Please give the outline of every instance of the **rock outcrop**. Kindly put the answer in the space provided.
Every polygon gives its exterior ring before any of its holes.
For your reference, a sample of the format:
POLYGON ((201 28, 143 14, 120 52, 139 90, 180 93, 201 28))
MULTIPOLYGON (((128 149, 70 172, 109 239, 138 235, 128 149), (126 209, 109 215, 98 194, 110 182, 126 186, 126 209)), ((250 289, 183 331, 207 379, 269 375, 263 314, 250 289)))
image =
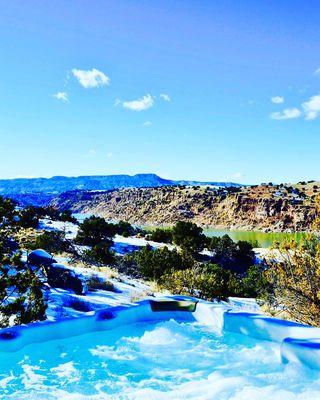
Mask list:
POLYGON ((180 220, 186 220, 194 222, 203 227, 214 227, 220 229, 256 230, 280 232, 301 231, 309 231, 316 214, 315 200, 320 191, 320 186, 313 185, 311 190, 309 186, 303 187, 283 185, 261 185, 241 188, 185 187, 138 188, 122 189, 104 192, 74 191, 61 194, 53 201, 53 205, 62 210, 68 209, 78 213, 90 213, 104 217, 108 220, 125 220, 131 223, 143 225, 170 225, 180 220))
POLYGON ((41 249, 36 249, 28 254, 28 263, 34 266, 43 267, 44 269, 48 284, 52 287, 71 290, 76 294, 80 295, 84 294, 84 288, 81 279, 76 275, 74 271, 68 268, 61 264, 58 264, 51 254, 41 249))

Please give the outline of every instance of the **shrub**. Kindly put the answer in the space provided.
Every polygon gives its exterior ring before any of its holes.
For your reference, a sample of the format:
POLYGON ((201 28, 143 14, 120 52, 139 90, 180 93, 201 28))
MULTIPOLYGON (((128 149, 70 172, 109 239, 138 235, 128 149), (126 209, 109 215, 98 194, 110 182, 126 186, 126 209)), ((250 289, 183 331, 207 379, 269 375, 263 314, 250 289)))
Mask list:
MULTIPOLYGON (((13 235, 18 225, 21 221, 16 218, 21 212, 17 211, 15 203, 9 199, 5 199, 0 196, 0 326, 3 327, 13 323, 20 324, 46 319, 46 309, 47 305, 44 298, 42 290, 43 285, 40 277, 40 271, 37 269, 32 269, 28 264, 21 261, 21 254, 18 244, 12 240, 13 235)), ((23 213, 23 218, 22 223, 27 225, 35 223, 33 209, 23 213)))
POLYGON ((24 228, 37 228, 39 225, 39 216, 35 207, 28 207, 20 211, 18 225, 24 228))
POLYGON ((35 237, 33 241, 26 244, 26 247, 32 250, 40 248, 45 250, 50 253, 54 253, 67 252, 71 251, 72 249, 71 243, 65 239, 64 233, 59 231, 46 231, 40 235, 35 237))
POLYGON ((173 230, 169 229, 156 228, 155 230, 151 232, 149 236, 151 241, 162 243, 166 243, 171 244, 173 239, 172 231, 173 230))
POLYGON ((193 223, 189 222, 179 221, 172 229, 173 243, 192 254, 195 254, 203 250, 204 246, 206 242, 206 237, 202 232, 202 228, 193 223))
POLYGON ((257 298, 264 298, 267 292, 271 289, 268 281, 265 274, 265 265, 255 265, 250 267, 244 275, 239 279, 234 279, 234 275, 230 283, 230 287, 236 296, 244 297, 257 298))
POLYGON ((208 249, 214 253, 213 258, 213 262, 218 264, 233 271, 238 273, 242 273, 246 271, 250 266, 254 265, 255 261, 255 255, 253 250, 253 246, 250 242, 242 241, 235 242, 227 235, 220 237, 213 237, 207 240, 208 249))
POLYGON ((208 300, 213 300, 217 299, 220 300, 225 299, 230 295, 234 293, 229 289, 229 284, 231 272, 227 271, 219 266, 212 264, 207 265, 201 264, 196 267, 184 270, 173 271, 169 271, 161 278, 161 285, 172 293, 193 296, 208 300))
POLYGON ((254 266, 248 269, 247 273, 242 276, 226 269, 216 264, 198 264, 193 267, 185 270, 171 270, 166 272, 162 277, 160 281, 161 286, 175 294, 189 295, 212 301, 213 300, 226 300, 229 296, 252 297, 259 297, 264 296, 269 287, 269 285, 264 275, 264 270, 262 266, 254 266))
POLYGON ((165 272, 171 269, 175 270, 188 268, 193 265, 194 261, 188 254, 185 253, 179 254, 176 249, 171 251, 166 247, 154 250, 149 246, 147 246, 141 250, 136 252, 134 256, 141 274, 144 277, 155 280, 159 280, 165 272))
POLYGON ((141 278, 142 276, 136 259, 135 254, 131 253, 127 254, 123 255, 125 256, 119 256, 115 257, 115 261, 114 266, 119 273, 121 273, 137 278, 141 278))
POLYGON ((12 316, 14 319, 14 323, 17 324, 27 323, 45 319, 47 306, 42 293, 42 284, 36 270, 31 270, 27 264, 21 262, 21 256, 20 252, 13 253, 4 245, 1 236, 0 241, 0 327, 8 326, 12 316))
POLYGON ((0 222, 2 226, 5 223, 12 222, 14 217, 16 213, 15 211, 16 203, 10 199, 0 196, 0 222))
POLYGON ((133 236, 135 233, 135 229, 130 223, 121 220, 116 224, 114 224, 114 228, 116 233, 122 236, 126 237, 133 236))
POLYGON ((57 217, 58 220, 65 222, 70 222, 75 224, 79 223, 78 222, 76 218, 72 216, 72 212, 69 210, 64 210, 66 211, 62 211, 57 217))
POLYGON ((75 239, 76 243, 83 245, 92 246, 98 245, 102 242, 110 241, 116 233, 115 226, 114 224, 110 224, 106 222, 104 218, 92 216, 85 219, 79 228, 77 235, 75 239))
POLYGON ((308 235, 298 243, 294 240, 287 242, 282 242, 278 247, 282 258, 282 262, 270 262, 265 273, 270 286, 266 296, 266 300, 270 306, 276 309, 281 309, 287 312, 292 319, 305 323, 320 326, 320 242, 316 236, 308 235))
POLYGON ((114 263, 115 257, 114 259, 114 254, 110 249, 113 243, 112 241, 104 241, 106 242, 102 242, 95 245, 90 249, 84 251, 82 255, 82 258, 84 262, 91 263, 98 265, 109 265, 114 263))

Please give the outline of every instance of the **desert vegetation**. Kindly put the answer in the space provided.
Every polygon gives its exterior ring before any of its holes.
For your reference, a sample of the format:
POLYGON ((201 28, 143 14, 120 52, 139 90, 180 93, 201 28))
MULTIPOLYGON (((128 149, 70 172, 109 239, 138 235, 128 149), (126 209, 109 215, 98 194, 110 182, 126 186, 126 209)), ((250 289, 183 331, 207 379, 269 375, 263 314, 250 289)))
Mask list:
POLYGON ((19 211, 13 201, 0 197, 0 326, 2 327, 11 324, 20 324, 45 319, 45 315, 46 305, 42 290, 42 283, 41 283, 38 270, 31 268, 31 266, 21 261, 21 251, 19 243, 13 239, 16 231, 27 226, 35 226, 37 221, 33 214, 29 210, 19 211))
POLYGON ((317 202, 317 217, 314 222, 314 234, 310 234, 305 237, 298 243, 292 240, 279 244, 274 244, 281 256, 281 260, 268 263, 265 273, 266 278, 269 283, 269 289, 265 294, 266 303, 270 306, 273 311, 287 316, 291 319, 312 325, 320 326, 320 240, 318 235, 320 224, 320 198, 318 195, 317 202))
POLYGON ((149 246, 126 256, 120 261, 119 266, 123 272, 126 266, 130 272, 138 276, 156 281, 160 288, 164 288, 175 294, 186 294, 209 300, 220 299, 226 299, 230 296, 247 296, 256 297, 265 290, 267 283, 263 275, 264 266, 255 266, 255 257, 251 243, 241 241, 236 243, 226 235, 220 238, 207 238, 203 233, 201 228, 190 222, 179 221, 171 230, 165 229, 166 234, 170 233, 172 238, 171 242, 176 246, 171 250, 167 247, 154 249, 149 246), (211 250, 205 254, 201 252, 205 249, 211 250))
MULTIPOLYGON (((253 249, 256 244, 244 241, 234 241, 228 236, 208 238, 203 233, 203 229, 190 221, 179 221, 171 228, 159 228, 151 232, 138 229, 126 222, 110 223, 103 218, 91 216, 80 223, 74 239, 67 239, 65 232, 53 229, 48 231, 39 228, 39 220, 44 217, 64 221, 75 222, 70 212, 61 212, 51 209, 28 207, 24 209, 17 208, 15 202, 0 197, 0 322, 2 327, 14 323, 26 323, 46 318, 46 294, 45 285, 59 285, 59 279, 64 281, 62 287, 73 277, 65 270, 57 268, 53 276, 46 266, 35 267, 27 261, 22 261, 22 250, 44 249, 52 254, 67 254, 71 262, 80 262, 88 268, 108 266, 128 276, 154 282, 160 290, 166 289, 175 294, 184 294, 210 300, 227 300, 229 296, 255 297, 270 313, 313 325, 320 326, 320 243, 317 235, 320 225, 319 211, 320 203, 318 196, 315 203, 318 217, 314 221, 314 234, 307 235, 300 242, 288 241, 274 245, 282 259, 271 260, 257 263, 253 249), (140 235, 162 244, 155 248, 148 245, 125 255, 117 255, 114 250, 114 239, 116 234, 124 236, 140 235)), ((114 290, 112 283, 97 276, 93 276, 85 283, 90 290, 114 290)), ((79 286, 83 289, 81 282, 73 282, 79 286)))

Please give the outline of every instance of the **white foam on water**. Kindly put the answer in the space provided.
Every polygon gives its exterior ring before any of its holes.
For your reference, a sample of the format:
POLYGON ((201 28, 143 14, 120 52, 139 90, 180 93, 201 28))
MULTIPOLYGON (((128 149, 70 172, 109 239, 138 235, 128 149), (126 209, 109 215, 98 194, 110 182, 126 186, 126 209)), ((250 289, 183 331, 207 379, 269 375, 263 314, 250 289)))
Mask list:
POLYGON ((68 380, 68 382, 74 382, 79 381, 80 377, 79 376, 79 371, 75 368, 74 364, 71 360, 70 362, 64 363, 57 366, 58 367, 51 368, 51 372, 55 374, 60 378, 64 378, 68 380))
POLYGON ((45 376, 36 372, 42 369, 38 366, 32 366, 27 364, 23 364, 22 366, 23 372, 20 377, 23 385, 24 385, 25 389, 33 389, 37 388, 41 389, 42 388, 42 384, 45 379, 45 376))
POLYGON ((4 400, 165 400, 320 400, 320 373, 293 364, 284 366, 279 363, 278 348, 268 342, 258 341, 248 337, 235 334, 217 335, 195 323, 178 323, 173 320, 154 324, 141 323, 133 325, 128 329, 121 327, 117 330, 92 333, 72 338, 31 346, 14 357, 23 359, 7 377, 0 372, 0 386, 5 392, 4 400), (65 354, 62 363, 61 353, 65 354), (45 351, 49 356, 44 359, 45 351), (28 357, 24 354, 28 350, 28 357))
POLYGON ((135 358, 136 357, 132 354, 128 353, 127 349, 124 347, 116 349, 114 346, 112 346, 101 345, 89 350, 91 351, 89 352, 94 356, 98 356, 98 357, 116 360, 134 360, 135 358))
POLYGON ((141 337, 139 341, 141 346, 145 345, 158 346, 170 346, 179 344, 181 345, 184 339, 179 333, 173 332, 169 328, 163 327, 159 327, 159 328, 152 331, 147 332, 141 337))
POLYGON ((14 375, 11 372, 10 375, 4 378, 0 379, 0 388, 3 389, 7 386, 10 382, 11 381, 15 379, 14 375))

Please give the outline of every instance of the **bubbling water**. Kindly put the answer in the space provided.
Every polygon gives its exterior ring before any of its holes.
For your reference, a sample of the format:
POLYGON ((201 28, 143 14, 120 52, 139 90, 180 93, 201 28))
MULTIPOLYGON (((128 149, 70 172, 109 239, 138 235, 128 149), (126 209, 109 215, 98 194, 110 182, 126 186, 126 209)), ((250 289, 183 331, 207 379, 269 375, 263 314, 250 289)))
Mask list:
POLYGON ((229 333, 218 335, 212 332, 208 328, 195 323, 178 323, 172 320, 153 324, 140 323, 121 327, 110 331, 96 332, 66 339, 30 345, 15 353, 9 353, 0 360, 0 400, 111 400, 170 400, 188 399, 199 400, 316 400, 320 399, 320 373, 293 364, 281 365, 279 355, 279 347, 269 342, 260 341, 241 335, 229 333))

